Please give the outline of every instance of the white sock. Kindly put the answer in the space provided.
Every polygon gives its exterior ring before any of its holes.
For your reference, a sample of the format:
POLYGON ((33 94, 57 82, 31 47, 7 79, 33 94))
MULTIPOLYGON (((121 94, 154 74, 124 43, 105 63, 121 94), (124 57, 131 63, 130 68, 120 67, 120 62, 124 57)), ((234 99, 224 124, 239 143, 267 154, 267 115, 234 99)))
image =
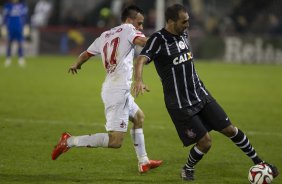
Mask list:
POLYGON ((71 137, 67 139, 67 143, 69 147, 95 147, 93 148, 102 147, 108 147, 109 140, 109 136, 108 133, 96 133, 98 134, 94 134, 79 136, 71 136, 71 137))
POLYGON ((25 60, 22 56, 21 58, 19 58, 18 62, 21 67, 24 67, 25 65, 25 60))
POLYGON ((10 66, 12 61, 10 57, 9 57, 7 58, 6 59, 6 60, 4 64, 5 67, 9 67, 10 66))
POLYGON ((132 140, 134 144, 134 146, 137 156, 139 163, 145 163, 149 162, 149 159, 148 159, 145 147, 145 142, 144 138, 143 129, 141 128, 137 129, 131 129, 130 132, 132 140))

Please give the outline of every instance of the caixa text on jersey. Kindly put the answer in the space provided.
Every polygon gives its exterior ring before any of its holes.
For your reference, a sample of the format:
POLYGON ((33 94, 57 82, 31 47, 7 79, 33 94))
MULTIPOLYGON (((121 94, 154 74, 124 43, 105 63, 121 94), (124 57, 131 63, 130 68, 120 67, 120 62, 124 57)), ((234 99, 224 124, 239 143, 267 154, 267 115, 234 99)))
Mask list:
POLYGON ((174 58, 173 60, 173 64, 176 65, 177 65, 190 60, 193 59, 192 53, 191 52, 187 52, 189 53, 182 54, 179 56, 174 58))

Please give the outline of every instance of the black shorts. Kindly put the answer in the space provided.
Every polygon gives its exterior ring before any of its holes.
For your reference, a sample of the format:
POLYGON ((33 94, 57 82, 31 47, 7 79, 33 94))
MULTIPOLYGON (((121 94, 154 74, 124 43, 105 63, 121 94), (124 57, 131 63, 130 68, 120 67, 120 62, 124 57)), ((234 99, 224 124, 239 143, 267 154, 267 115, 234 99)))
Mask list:
POLYGON ((213 102, 208 103, 197 113, 193 116, 189 115, 189 107, 184 108, 180 109, 167 109, 178 133, 179 137, 185 146, 188 146, 197 142, 208 132, 212 130, 220 131, 230 125, 231 123, 228 117, 224 111, 221 107, 216 101, 211 101, 213 102))

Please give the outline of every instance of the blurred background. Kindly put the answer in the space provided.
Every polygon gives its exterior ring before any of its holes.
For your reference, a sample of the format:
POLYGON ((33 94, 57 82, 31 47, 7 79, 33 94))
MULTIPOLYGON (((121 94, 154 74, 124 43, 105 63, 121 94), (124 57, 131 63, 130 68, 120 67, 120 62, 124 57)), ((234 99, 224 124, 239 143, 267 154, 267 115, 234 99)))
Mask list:
MULTIPOLYGON (((189 11, 190 21, 190 25, 189 32, 195 58, 199 59, 220 60, 226 62, 249 63, 269 63, 282 64, 282 0, 170 0, 78 0, 24 0, 29 9, 28 14, 28 20, 31 30, 31 34, 27 38, 25 44, 25 52, 27 56, 34 56, 44 54, 67 55, 71 54, 76 55, 88 47, 99 34, 106 29, 113 27, 120 24, 120 14, 123 8, 130 4, 135 4, 142 8, 145 12, 145 20, 144 33, 148 36, 153 32, 161 28, 164 24, 164 19, 163 15, 166 7, 174 3, 181 3, 185 5, 189 11)), ((0 55, 5 55, 5 37, 2 36, 0 40, 0 55)), ((8 1, 0 0, 0 24, 2 24, 3 18, 3 4, 8 1)))
MULTIPOLYGON (((146 116, 145 125, 146 148, 151 158, 164 160, 163 167, 144 175, 137 175, 136 156, 128 133, 122 148, 117 151, 102 149, 73 149, 57 161, 51 161, 51 153, 61 133, 66 131, 76 135, 81 135, 105 131, 104 105, 100 96, 101 88, 105 75, 101 59, 95 57, 85 65, 79 75, 74 76, 67 73, 69 67, 76 59, 104 30, 120 24, 120 14, 126 5, 135 4, 145 10, 144 32, 147 36, 164 26, 164 9, 174 3, 182 3, 187 7, 190 17, 189 31, 197 72, 209 90, 224 108, 231 120, 247 134, 261 157, 282 169, 282 149, 282 122, 282 0, 23 0, 28 7, 28 25, 31 33, 25 37, 26 68, 19 67, 16 61, 17 51, 17 44, 13 45, 13 61, 10 67, 5 67, 6 38, 4 34, 0 37, 0 184, 7 184, 59 184, 84 184, 88 183, 111 184, 132 184, 141 183, 184 184, 179 178, 179 172, 187 158, 187 149, 183 148, 163 102, 163 89, 153 64, 148 65, 144 71, 144 80, 151 90, 151 92, 136 99, 137 104, 143 109, 146 116)), ((198 168, 196 184, 237 184, 248 183, 247 174, 252 163, 230 141, 219 134, 212 132, 213 147, 198 168)), ((0 0, 0 27, 3 23, 3 6, 9 0, 0 0)), ((282 184, 282 176, 274 180, 273 184, 282 184)))

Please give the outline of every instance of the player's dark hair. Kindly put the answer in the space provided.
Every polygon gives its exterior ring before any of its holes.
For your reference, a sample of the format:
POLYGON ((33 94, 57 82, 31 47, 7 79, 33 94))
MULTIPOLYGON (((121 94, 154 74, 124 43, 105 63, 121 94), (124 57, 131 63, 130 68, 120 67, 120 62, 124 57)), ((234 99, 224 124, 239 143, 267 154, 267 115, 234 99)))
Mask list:
POLYGON ((187 12, 186 8, 183 5, 179 4, 175 4, 167 8, 165 12, 165 18, 167 23, 169 19, 174 20, 172 21, 177 21, 179 18, 179 13, 180 11, 187 12))
POLYGON ((134 19, 139 12, 140 14, 144 15, 144 11, 138 7, 134 5, 131 5, 127 7, 123 10, 121 17, 121 21, 124 22, 125 22, 127 18, 131 18, 134 19))

